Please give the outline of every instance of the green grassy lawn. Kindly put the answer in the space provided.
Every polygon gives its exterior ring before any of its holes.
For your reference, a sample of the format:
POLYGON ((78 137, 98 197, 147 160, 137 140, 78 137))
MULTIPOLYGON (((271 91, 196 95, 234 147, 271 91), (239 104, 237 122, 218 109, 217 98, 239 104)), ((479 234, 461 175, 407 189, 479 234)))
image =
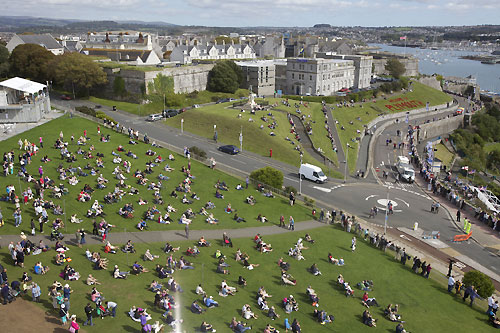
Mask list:
MULTIPOLYGON (((110 130, 101 126, 101 134, 111 134, 111 142, 106 143, 99 141, 96 123, 77 117, 71 118, 64 116, 2 142, 5 151, 13 150, 15 155, 20 154, 17 143, 19 138, 38 143, 39 136, 43 135, 45 147, 36 155, 32 157, 32 163, 27 166, 27 171, 37 179, 39 166, 43 166, 44 174, 54 180, 56 185, 62 183, 70 192, 59 199, 51 197, 52 190, 45 191, 45 198, 66 209, 67 217, 61 216, 63 220, 67 219, 66 227, 63 232, 72 233, 77 229, 83 227, 88 230, 92 229, 92 219, 85 218, 85 214, 95 200, 104 205, 105 217, 108 222, 117 226, 111 231, 136 230, 135 226, 145 215, 146 210, 153 206, 153 192, 145 185, 139 185, 133 175, 136 170, 145 170, 146 163, 155 159, 144 153, 151 148, 159 155, 166 159, 170 152, 165 149, 155 148, 142 143, 135 145, 128 144, 128 137, 110 130), (75 153, 79 147, 88 152, 91 143, 95 148, 95 152, 103 153, 105 168, 99 169, 96 176, 78 176, 80 182, 74 186, 70 185, 67 180, 59 180, 59 174, 56 170, 60 162, 64 168, 69 168, 70 164, 60 159, 59 150, 54 149, 53 145, 62 128, 64 132, 64 139, 69 141, 68 150, 75 153), (106 205, 103 199, 106 194, 113 192, 118 181, 112 173, 117 164, 113 164, 112 151, 116 152, 119 145, 136 154, 138 159, 127 157, 124 152, 119 153, 122 158, 131 162, 131 173, 126 175, 126 184, 140 190, 138 195, 125 194, 120 202, 106 205), (80 202, 76 199, 86 183, 95 190, 90 202, 80 202), (133 219, 125 219, 118 215, 118 211, 126 203, 132 203, 135 210, 133 219), (109 182, 106 189, 97 189, 97 175, 101 173, 109 182), (85 146, 78 146, 76 142, 86 128, 90 143, 85 146), (75 213, 85 221, 81 224, 73 224, 69 222, 70 216, 75 213), (148 200, 148 205, 138 205, 139 197, 148 200), (53 161, 42 164, 41 158, 46 155, 53 161), (70 139, 72 134, 76 138, 73 144, 70 139)), ((153 168, 153 174, 148 175, 148 185, 158 181, 158 175, 162 173, 171 178, 162 182, 161 194, 165 203, 157 207, 163 214, 168 203, 178 210, 171 216, 174 221, 171 225, 160 224, 155 221, 148 221, 149 230, 165 230, 182 229, 183 225, 177 223, 182 213, 190 206, 196 214, 209 199, 217 205, 213 212, 215 217, 221 221, 216 225, 208 225, 200 214, 193 220, 192 229, 219 228, 237 228, 263 225, 255 219, 259 213, 265 215, 271 222, 278 222, 281 214, 294 215, 297 222, 312 219, 309 209, 298 205, 290 208, 286 198, 266 198, 252 188, 239 191, 235 189, 236 185, 245 181, 227 175, 217 170, 213 170, 198 162, 191 160, 191 171, 195 178, 190 189, 201 198, 190 205, 181 204, 182 195, 180 191, 177 199, 170 196, 175 187, 185 179, 185 174, 180 171, 183 166, 187 167, 188 160, 182 156, 175 154, 175 161, 169 161, 170 166, 176 171, 166 172, 162 168, 168 163, 164 162, 153 168), (223 212, 229 201, 238 212, 238 216, 246 217, 247 223, 236 223, 229 214, 223 212), (225 181, 230 191, 223 191, 224 199, 215 198, 215 184, 217 180, 225 181), (248 195, 253 195, 258 202, 253 206, 246 204, 245 200, 248 195)), ((15 204, 0 201, 0 205, 6 225, 0 229, 3 234, 16 234, 22 231, 30 232, 30 220, 35 217, 31 202, 22 206, 23 223, 20 228, 15 228, 13 214, 15 204)), ((16 192, 22 200, 22 192, 29 186, 34 190, 34 183, 29 184, 16 177, 19 165, 16 158, 14 174, 0 178, 0 187, 4 189, 10 184, 16 186, 16 192)), ((84 159, 82 155, 77 155, 77 161, 72 163, 72 167, 96 166, 96 159, 84 159)), ((56 217, 51 210, 47 210, 51 222, 56 217)), ((46 235, 51 231, 48 224, 45 229, 46 235)))
POLYGON ((454 154, 448 150, 444 144, 441 143, 435 146, 436 151, 435 152, 435 157, 442 161, 443 165, 444 165, 449 169, 453 160, 454 156, 454 154))
POLYGON ((500 143, 496 142, 498 143, 489 143, 484 146, 484 149, 487 154, 495 150, 500 151, 500 143))
MULTIPOLYGON (((257 253, 252 239, 233 239, 234 248, 221 248, 219 241, 213 241, 211 248, 201 248, 201 253, 197 258, 188 257, 195 269, 174 272, 174 277, 183 289, 184 293, 172 293, 178 306, 174 313, 184 320, 182 331, 195 332, 203 320, 211 323, 218 332, 230 332, 229 326, 232 316, 252 326, 252 332, 261 332, 268 323, 284 333, 283 320, 288 317, 290 323, 295 317, 300 323, 304 332, 366 332, 368 328, 361 322, 361 315, 365 309, 360 302, 363 292, 355 287, 358 282, 367 279, 374 281, 374 289, 368 295, 376 298, 381 307, 370 307, 370 311, 377 322, 376 331, 394 332, 396 324, 384 318, 383 309, 390 303, 399 305, 399 310, 408 332, 495 332, 488 324, 484 308, 476 306, 472 309, 459 298, 446 293, 446 277, 435 271, 431 271, 431 279, 426 279, 395 262, 392 253, 386 254, 369 246, 359 238, 356 252, 350 252, 351 235, 329 226, 309 232, 316 244, 306 244, 309 249, 303 251, 306 261, 297 261, 287 255, 287 250, 304 234, 296 232, 272 236, 264 236, 264 240, 272 245, 274 251, 266 254, 257 253), (195 288, 200 282, 207 295, 213 296, 220 306, 209 309, 201 315, 192 314, 189 309, 191 302, 203 299, 194 293, 195 288), (335 316, 335 323, 322 326, 312 317, 314 309, 305 292, 309 285, 315 290, 320 299, 318 308, 335 316), (275 307, 280 319, 273 321, 257 307, 256 292, 262 285, 271 296, 267 303, 275 307), (297 281, 297 286, 283 286, 280 281, 280 270, 276 263, 281 256, 290 264, 289 272, 297 281), (230 275, 216 274, 216 260, 213 255, 218 248, 227 258, 230 275), (250 255, 249 262, 261 265, 250 272, 233 259, 238 248, 250 255), (299 305, 299 311, 286 314, 280 300, 293 294, 299 305), (354 298, 347 298, 335 279, 341 273, 355 291, 354 298), (226 278, 228 285, 238 287, 237 295, 224 298, 218 295, 220 284, 226 278), (245 304, 250 304, 259 319, 244 320, 241 315, 241 307, 245 304), (326 259, 330 251, 335 258, 343 257, 347 265, 340 267, 328 263, 326 259), (323 274, 315 277, 307 270, 314 262, 323 274), (237 286, 237 280, 241 274, 249 283, 245 288, 237 286)), ((42 288, 42 302, 38 305, 50 313, 55 314, 48 296, 48 287, 55 280, 70 284, 72 289, 70 314, 76 314, 81 326, 85 317, 83 308, 90 300, 91 287, 84 283, 89 272, 103 284, 96 287, 106 299, 118 303, 117 318, 94 319, 95 327, 85 327, 86 332, 137 332, 141 326, 129 318, 127 312, 133 306, 146 308, 154 321, 161 320, 163 311, 154 307, 154 293, 148 290, 151 281, 158 278, 154 270, 156 264, 165 265, 166 255, 162 253, 163 244, 135 244, 137 254, 104 254, 101 245, 90 246, 91 251, 100 251, 109 261, 108 270, 92 270, 92 263, 84 257, 85 248, 70 247, 67 255, 72 258, 71 266, 83 276, 79 281, 63 281, 58 275, 63 269, 53 263, 54 250, 35 256, 26 256, 25 268, 13 267, 8 248, 1 249, 2 262, 8 270, 9 281, 20 278, 23 271, 27 271, 42 288), (125 280, 112 280, 110 269, 116 264, 121 271, 128 271, 136 259, 151 271, 138 276, 130 276, 125 280), (51 268, 47 275, 35 275, 32 268, 37 260, 51 268), (146 249, 161 257, 153 262, 143 262, 142 256, 146 249)), ((181 251, 174 254, 174 258, 179 258, 188 246, 195 245, 191 240, 172 244, 180 247, 181 251)))
MULTIPOLYGON (((298 145, 295 139, 293 144, 285 139, 287 136, 291 139, 290 128, 286 115, 285 113, 273 111, 273 115, 278 125, 273 131, 266 126, 272 122, 271 117, 267 116, 270 120, 267 123, 260 119, 268 114, 263 111, 258 111, 256 115, 252 115, 247 112, 241 113, 239 109, 228 108, 232 103, 221 103, 223 104, 210 105, 202 107, 198 109, 191 109, 179 116, 172 118, 166 120, 167 124, 180 129, 180 122, 181 116, 184 120, 184 130, 208 138, 213 138, 214 132, 213 126, 217 124, 218 142, 225 144, 233 144, 239 147, 239 133, 243 130, 243 150, 248 150, 263 156, 269 156, 269 150, 272 149, 273 153, 273 158, 298 167, 300 163, 300 159, 299 152, 294 148, 298 145), (276 136, 270 136, 271 131, 275 132, 276 136), (237 118, 240 113, 242 118, 237 118), (251 117, 253 121, 248 121, 251 117), (259 127, 263 125, 262 129, 259 127)), ((319 163, 305 151, 303 158, 304 162, 318 165, 319 163)), ((326 167, 322 166, 325 171, 326 167)))
POLYGON ((143 105, 139 104, 112 100, 94 97, 95 96, 91 96, 88 100, 94 103, 99 104, 110 107, 115 106, 119 109, 130 113, 138 115, 142 115, 149 114, 147 105, 143 105))

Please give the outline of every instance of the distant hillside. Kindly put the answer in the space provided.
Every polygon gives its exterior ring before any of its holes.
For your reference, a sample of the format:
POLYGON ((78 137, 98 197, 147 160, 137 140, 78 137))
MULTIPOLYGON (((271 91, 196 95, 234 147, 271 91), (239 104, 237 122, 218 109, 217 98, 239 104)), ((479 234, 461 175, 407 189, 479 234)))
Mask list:
POLYGON ((49 32, 53 33, 74 32, 100 31, 107 30, 145 30, 157 28, 174 28, 176 25, 164 22, 160 22, 126 21, 90 21, 71 19, 58 19, 42 18, 26 16, 0 16, 0 31, 17 32, 17 33, 28 32, 40 33, 49 32))

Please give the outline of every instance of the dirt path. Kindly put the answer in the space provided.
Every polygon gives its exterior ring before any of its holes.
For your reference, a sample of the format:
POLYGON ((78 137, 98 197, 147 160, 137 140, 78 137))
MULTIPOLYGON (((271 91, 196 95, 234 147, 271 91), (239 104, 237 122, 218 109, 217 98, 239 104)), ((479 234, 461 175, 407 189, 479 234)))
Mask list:
MULTIPOLYGON (((63 327, 60 320, 51 313, 45 311, 31 302, 18 297, 18 299, 7 305, 0 305, 0 309, 1 313, 0 318, 1 333, 38 332, 68 333, 68 329, 63 327)), ((79 332, 83 332, 81 329, 79 332)))

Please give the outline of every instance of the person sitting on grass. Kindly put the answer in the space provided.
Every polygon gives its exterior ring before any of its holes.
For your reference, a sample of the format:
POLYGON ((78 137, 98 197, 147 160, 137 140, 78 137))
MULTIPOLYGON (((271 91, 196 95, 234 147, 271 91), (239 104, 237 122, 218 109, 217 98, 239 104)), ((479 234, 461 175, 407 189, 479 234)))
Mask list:
POLYGON ((134 245, 132 244, 131 240, 128 240, 126 244, 122 250, 122 252, 127 253, 135 253, 134 245))
POLYGON ((363 313, 362 317, 363 321, 364 324, 370 327, 376 327, 376 321, 372 316, 368 310, 365 310, 363 313))
POLYGON ((41 262, 37 262, 34 267, 34 270, 35 274, 39 275, 43 275, 47 273, 50 269, 48 266, 43 266, 41 262))
POLYGON ((313 275, 318 276, 316 275, 321 275, 321 273, 316 264, 315 263, 310 267, 310 271, 313 275))
POLYGON ((224 199, 224 197, 217 188, 215 195, 216 198, 220 199, 224 199))
POLYGON ((316 293, 314 289, 309 285, 307 289, 306 288, 306 293, 309 297, 312 303, 312 306, 318 307, 319 306, 318 301, 319 303, 319 298, 316 293))
POLYGON ((89 274, 86 281, 86 284, 90 286, 91 285, 99 285, 101 284, 96 278, 91 275, 93 274, 89 274))
POLYGON ((213 298, 214 297, 210 296, 209 297, 205 295, 203 299, 204 304, 208 307, 206 308, 218 307, 219 305, 217 301, 213 300, 213 298))
POLYGON ((204 312, 205 310, 198 304, 197 300, 194 300, 191 305, 190 308, 192 313, 196 314, 200 314, 204 312))
POLYGON ((149 249, 147 249, 144 255, 144 260, 146 261, 150 260, 148 261, 154 261, 152 260, 156 259, 160 257, 157 255, 153 255, 151 254, 149 249))
POLYGON ((361 290, 366 291, 372 291, 373 285, 373 281, 369 280, 364 280, 360 282, 357 285, 361 290))
POLYGON ((203 321, 201 325, 200 326, 200 331, 203 332, 216 332, 215 328, 214 330, 212 326, 213 325, 206 323, 208 322, 203 321))
POLYGON ((229 214, 235 211, 235 210, 232 209, 231 204, 232 203, 228 203, 225 209, 225 212, 229 214))
POLYGON ((113 274, 113 278, 118 279, 126 279, 127 275, 131 272, 127 271, 120 271, 117 264, 116 266, 115 264, 113 274))
POLYGON ((282 283, 286 285, 290 285, 295 286, 297 282, 296 281, 291 274, 287 273, 286 271, 282 270, 281 279, 282 283))
POLYGON ((327 312, 323 310, 317 311, 319 310, 314 310, 313 316, 317 318, 321 325, 323 325, 327 323, 332 323, 334 320, 334 316, 332 315, 327 315, 327 312))
POLYGON ((234 216, 233 215, 233 220, 239 223, 240 222, 246 222, 246 220, 242 217, 238 216, 238 215, 236 212, 234 216))
POLYGON ((246 198, 246 202, 252 206, 255 205, 256 201, 254 197, 251 195, 246 198))
POLYGON ((264 215, 260 214, 259 214, 257 218, 258 221, 263 223, 268 222, 268 220, 264 215))
POLYGON ((245 278, 244 278, 240 275, 238 279, 238 285, 239 285, 243 287, 247 285, 247 282, 245 278))
POLYGON ((249 304, 245 304, 242 308, 242 316, 247 320, 252 319, 250 318, 256 319, 259 317, 252 311, 250 306, 249 304))
POLYGON ((306 233, 304 237, 304 240, 312 244, 314 244, 315 241, 312 239, 310 235, 306 233))
POLYGON ((132 267, 132 270, 134 274, 138 274, 148 272, 148 270, 141 265, 136 261, 135 262, 132 267))
POLYGON ((163 288, 162 284, 155 280, 154 279, 150 285, 150 290, 154 292, 161 291, 162 287, 163 288))
POLYGON ((240 182, 238 185, 237 183, 236 190, 243 190, 244 189, 242 185, 241 184, 240 182))
POLYGON ((362 301, 361 302, 363 305, 364 306, 368 308, 371 306, 376 306, 378 307, 379 305, 375 298, 369 298, 367 292, 365 292, 362 297, 362 301))
POLYGON ((218 224, 218 219, 215 218, 213 214, 214 213, 210 213, 206 219, 206 222, 210 224, 218 224))
POLYGON ((399 322, 403 323, 405 322, 401 320, 401 315, 397 314, 398 310, 399 307, 397 303, 393 309, 392 304, 389 304, 387 308, 384 311, 384 313, 390 321, 395 322, 399 322))

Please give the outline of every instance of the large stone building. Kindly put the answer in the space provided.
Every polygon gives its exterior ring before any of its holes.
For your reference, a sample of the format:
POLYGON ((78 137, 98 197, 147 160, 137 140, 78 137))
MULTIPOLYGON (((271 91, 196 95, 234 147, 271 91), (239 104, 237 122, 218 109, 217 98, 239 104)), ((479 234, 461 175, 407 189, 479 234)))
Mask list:
POLYGON ((339 89, 352 87, 354 83, 354 61, 350 60, 329 59, 315 58, 292 58, 287 60, 286 76, 287 80, 285 94, 304 95, 310 95, 327 96, 335 94, 339 89))
POLYGON ((270 57, 275 58, 285 58, 285 46, 284 41, 282 37, 277 37, 269 36, 262 40, 257 41, 253 46, 257 57, 260 58, 270 57))
POLYGON ((385 52, 374 52, 369 54, 373 57, 373 75, 384 75, 389 74, 385 67, 388 59, 393 58, 397 58, 405 67, 405 71, 404 76, 419 76, 418 65, 418 59, 414 57, 408 55, 404 56, 400 54, 396 54, 385 52))
POLYGON ((34 35, 19 35, 15 34, 9 41, 6 46, 9 52, 12 52, 16 46, 23 44, 34 44, 39 45, 56 55, 62 55, 64 52, 64 47, 60 44, 50 34, 34 35))
POLYGON ((321 58, 330 59, 353 60, 355 69, 354 74, 354 83, 352 87, 356 89, 362 89, 370 87, 370 83, 372 76, 373 56, 355 55, 340 55, 323 52, 325 53, 316 53, 316 57, 321 58))
POLYGON ((50 112, 51 108, 50 99, 46 85, 24 79, 19 77, 15 77, 10 79, 0 82, 0 123, 9 123, 36 122, 40 120, 44 114, 50 112))
POLYGON ((244 78, 244 83, 243 88, 250 89, 259 96, 272 96, 275 91, 275 66, 273 60, 263 60, 259 61, 235 62, 242 70, 244 78))

